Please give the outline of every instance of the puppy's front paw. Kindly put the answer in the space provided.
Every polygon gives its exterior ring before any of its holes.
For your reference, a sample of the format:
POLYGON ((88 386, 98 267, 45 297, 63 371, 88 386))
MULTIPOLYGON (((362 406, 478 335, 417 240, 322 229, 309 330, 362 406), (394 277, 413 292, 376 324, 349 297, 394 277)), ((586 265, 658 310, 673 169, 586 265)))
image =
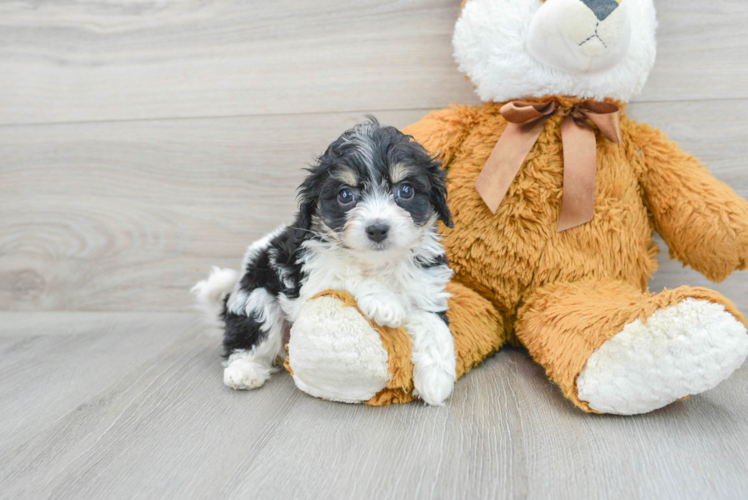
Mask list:
POLYGON ((439 406, 443 405, 447 398, 452 394, 455 380, 455 373, 446 370, 434 364, 423 367, 414 366, 413 378, 415 388, 413 395, 420 398, 430 405, 439 406))
POLYGON ((242 358, 232 360, 224 370, 224 384, 236 390, 248 390, 261 387, 270 376, 271 370, 261 364, 242 358))
POLYGON ((365 316, 380 325, 395 328, 403 325, 405 317, 405 310, 401 304, 393 299, 385 297, 384 296, 364 296, 357 299, 358 306, 365 316))

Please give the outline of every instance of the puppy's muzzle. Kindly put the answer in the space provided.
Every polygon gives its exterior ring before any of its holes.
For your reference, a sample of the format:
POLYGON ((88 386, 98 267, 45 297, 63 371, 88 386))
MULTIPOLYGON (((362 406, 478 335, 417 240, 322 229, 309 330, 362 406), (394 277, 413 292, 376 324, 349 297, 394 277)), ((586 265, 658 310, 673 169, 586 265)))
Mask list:
POLYGON ((374 224, 367 226, 366 231, 368 238, 374 242, 379 243, 386 239, 390 228, 390 226, 386 224, 374 224))

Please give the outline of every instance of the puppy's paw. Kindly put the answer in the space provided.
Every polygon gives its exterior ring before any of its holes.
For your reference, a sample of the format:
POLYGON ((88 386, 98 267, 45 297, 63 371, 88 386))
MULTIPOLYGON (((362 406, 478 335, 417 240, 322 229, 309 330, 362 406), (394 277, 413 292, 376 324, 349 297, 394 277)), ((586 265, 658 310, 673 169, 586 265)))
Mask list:
POLYGON ((271 375, 271 369, 259 363, 243 358, 231 360, 224 370, 224 384, 236 390, 248 390, 261 387, 271 375))
POLYGON ((358 306, 365 316, 380 325, 395 328, 402 326, 406 315, 405 310, 402 305, 393 298, 383 296, 367 295, 356 299, 358 306))
POLYGON ((454 371, 449 371, 434 364, 420 367, 415 365, 413 375, 415 389, 413 395, 420 398, 429 405, 438 406, 443 405, 447 398, 452 394, 456 377, 454 371))

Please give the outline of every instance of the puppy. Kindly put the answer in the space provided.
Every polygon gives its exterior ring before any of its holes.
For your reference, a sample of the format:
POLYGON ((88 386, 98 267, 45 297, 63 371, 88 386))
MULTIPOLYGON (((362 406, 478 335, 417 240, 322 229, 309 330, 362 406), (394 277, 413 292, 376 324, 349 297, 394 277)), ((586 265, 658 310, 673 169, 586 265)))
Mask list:
POLYGON ((371 116, 370 121, 356 126, 344 133, 320 156, 299 188, 300 208, 293 225, 281 227, 250 246, 244 258, 241 276, 230 270, 215 269, 208 279, 197 284, 193 289, 202 305, 224 328, 225 384, 235 389, 251 389, 261 387, 275 369, 276 362, 285 355, 284 338, 304 303, 321 291, 333 289, 351 292, 365 316, 383 326, 404 327, 412 340, 415 394, 431 405, 442 405, 452 392, 455 379, 455 352, 446 314, 448 294, 444 289, 452 274, 435 226, 439 219, 451 228, 451 217, 446 198, 445 173, 440 164, 417 143, 393 127, 383 127, 371 116))

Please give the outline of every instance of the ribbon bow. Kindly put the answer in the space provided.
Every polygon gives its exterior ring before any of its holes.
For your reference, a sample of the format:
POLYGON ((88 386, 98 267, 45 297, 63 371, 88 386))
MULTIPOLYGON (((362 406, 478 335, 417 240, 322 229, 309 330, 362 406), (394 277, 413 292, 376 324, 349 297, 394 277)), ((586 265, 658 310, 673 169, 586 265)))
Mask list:
MULTIPOLYGON (((565 117, 561 124, 564 170, 561 211, 557 230, 561 232, 588 222, 593 219, 596 163, 596 145, 595 132, 587 121, 591 122, 613 143, 622 143, 620 127, 619 106, 606 102, 588 101, 576 105, 567 110, 561 110, 565 117)), ((499 112, 509 123, 493 150, 475 184, 475 188, 491 211, 496 213, 512 182, 541 133, 548 119, 561 108, 556 101, 536 103, 513 101, 504 105, 499 112)))

